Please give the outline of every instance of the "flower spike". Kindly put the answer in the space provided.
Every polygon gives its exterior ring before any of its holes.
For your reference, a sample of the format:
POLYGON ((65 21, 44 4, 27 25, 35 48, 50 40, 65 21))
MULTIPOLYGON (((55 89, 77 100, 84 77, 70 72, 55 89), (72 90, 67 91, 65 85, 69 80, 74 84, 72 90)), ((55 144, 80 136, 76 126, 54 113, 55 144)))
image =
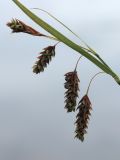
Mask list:
POLYGON ((11 28, 12 29, 12 33, 17 33, 21 32, 33 35, 34 36, 44 36, 46 35, 42 34, 31 27, 27 25, 23 22, 17 19, 12 19, 12 21, 7 23, 7 26, 11 28))
POLYGON ((76 100, 78 96, 79 84, 80 81, 77 75, 77 72, 75 71, 71 72, 69 72, 65 74, 65 79, 66 81, 64 85, 65 89, 67 89, 67 91, 65 93, 65 99, 66 97, 65 103, 66 103, 65 107, 67 110, 67 112, 70 112, 75 111, 76 103, 77 103, 76 100))
POLYGON ((77 115, 76 117, 77 119, 75 123, 76 125, 76 131, 75 129, 76 134, 75 137, 79 139, 83 142, 84 140, 84 134, 85 134, 87 133, 86 128, 88 128, 87 123, 88 125, 89 116, 91 115, 90 112, 91 108, 92 110, 91 105, 91 103, 89 99, 88 95, 85 95, 80 101, 78 105, 78 108, 77 109, 79 110, 77 115))
POLYGON ((65 92, 65 99, 66 97, 65 102, 65 107, 67 110, 67 112, 70 112, 75 111, 76 106, 77 102, 79 87, 79 83, 80 81, 77 74, 77 67, 80 60, 82 56, 81 55, 77 61, 74 71, 66 73, 65 76, 65 80, 66 82, 64 84, 64 88, 68 90, 65 92))
POLYGON ((37 74, 44 71, 44 68, 47 67, 47 63, 48 65, 51 60, 53 56, 54 58, 55 54, 55 45, 53 46, 49 46, 43 49, 45 50, 39 54, 41 55, 38 57, 38 59, 33 67, 33 72, 37 74))

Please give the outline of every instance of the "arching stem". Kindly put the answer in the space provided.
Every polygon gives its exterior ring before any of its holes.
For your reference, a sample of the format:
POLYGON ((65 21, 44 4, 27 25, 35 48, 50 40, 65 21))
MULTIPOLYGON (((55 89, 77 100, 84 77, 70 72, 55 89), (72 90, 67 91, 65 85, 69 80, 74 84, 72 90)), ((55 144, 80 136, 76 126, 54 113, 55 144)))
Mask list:
POLYGON ((54 46, 56 47, 60 42, 61 41, 57 42, 54 46))
POLYGON ((100 74, 104 73, 106 72, 99 72, 95 74, 91 79, 88 86, 86 93, 87 96, 92 82, 96 76, 100 74))
POLYGON ((78 64, 80 60, 83 56, 80 56, 78 60, 77 61, 74 71, 76 71, 78 64))

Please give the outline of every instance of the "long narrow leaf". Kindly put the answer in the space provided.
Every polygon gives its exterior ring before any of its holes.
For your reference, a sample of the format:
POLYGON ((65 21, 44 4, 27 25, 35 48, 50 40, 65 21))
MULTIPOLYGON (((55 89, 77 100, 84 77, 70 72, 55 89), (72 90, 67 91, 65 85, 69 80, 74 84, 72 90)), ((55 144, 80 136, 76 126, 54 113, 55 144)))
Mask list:
POLYGON ((28 9, 21 3, 17 0, 12 0, 24 13, 28 16, 36 23, 50 33, 59 40, 68 46, 76 51, 81 54, 92 62, 101 69, 105 72, 109 74, 115 79, 118 84, 120 84, 120 78, 110 69, 105 65, 98 60, 83 49, 78 45, 69 39, 57 30, 44 21, 33 13, 28 9))

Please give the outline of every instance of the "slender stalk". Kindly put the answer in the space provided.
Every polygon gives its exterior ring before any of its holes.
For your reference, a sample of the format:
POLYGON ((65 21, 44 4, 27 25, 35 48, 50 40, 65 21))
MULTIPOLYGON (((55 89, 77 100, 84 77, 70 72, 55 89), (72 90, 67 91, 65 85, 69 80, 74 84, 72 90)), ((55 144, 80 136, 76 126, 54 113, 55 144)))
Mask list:
POLYGON ((76 71, 78 64, 80 60, 83 56, 80 56, 78 60, 77 61, 74 71, 76 71))
POLYGON ((95 74, 91 79, 88 86, 86 93, 87 96, 92 82, 96 76, 102 73, 106 73, 104 72, 99 72, 95 74))
POLYGON ((83 49, 78 45, 69 39, 57 30, 44 21, 29 10, 21 3, 17 0, 12 0, 24 13, 28 16, 36 23, 50 33, 60 41, 62 42, 74 50, 78 52, 88 59, 101 69, 108 74, 112 76, 119 85, 120 85, 120 78, 108 67, 104 64, 98 60, 93 56, 88 53, 88 52, 83 49))
POLYGON ((54 46, 57 46, 60 42, 61 41, 57 42, 54 46))

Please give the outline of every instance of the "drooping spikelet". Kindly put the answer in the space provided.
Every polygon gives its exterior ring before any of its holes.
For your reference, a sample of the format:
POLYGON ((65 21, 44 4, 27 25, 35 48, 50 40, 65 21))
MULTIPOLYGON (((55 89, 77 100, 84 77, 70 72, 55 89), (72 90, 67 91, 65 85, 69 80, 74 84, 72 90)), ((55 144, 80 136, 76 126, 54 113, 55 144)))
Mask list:
POLYGON ((75 129, 76 135, 74 136, 82 141, 84 141, 84 134, 87 133, 86 130, 88 128, 87 124, 88 125, 89 116, 91 115, 90 112, 91 108, 92 110, 91 105, 91 103, 88 96, 86 94, 80 101, 78 105, 78 108, 77 108, 79 111, 76 117, 77 119, 75 123, 76 125, 76 131, 75 129))
POLYGON ((48 65, 51 60, 53 56, 54 58, 55 54, 55 45, 53 46, 49 46, 43 49, 45 50, 39 54, 41 55, 38 57, 38 61, 36 61, 35 65, 33 67, 33 72, 37 74, 44 71, 44 68, 47 67, 47 63, 48 65))
POLYGON ((7 26, 11 28, 12 29, 12 33, 17 33, 21 32, 30 34, 34 36, 46 36, 42 34, 31 27, 27 25, 21 21, 17 19, 12 19, 12 21, 7 23, 7 26))
POLYGON ((76 71, 66 73, 65 75, 65 79, 66 81, 64 85, 65 89, 67 89, 67 91, 65 93, 65 99, 66 97, 65 103, 65 107, 67 110, 67 112, 70 112, 75 111, 76 103, 77 103, 76 101, 78 96, 79 84, 80 81, 77 75, 77 71, 75 70, 76 71))

